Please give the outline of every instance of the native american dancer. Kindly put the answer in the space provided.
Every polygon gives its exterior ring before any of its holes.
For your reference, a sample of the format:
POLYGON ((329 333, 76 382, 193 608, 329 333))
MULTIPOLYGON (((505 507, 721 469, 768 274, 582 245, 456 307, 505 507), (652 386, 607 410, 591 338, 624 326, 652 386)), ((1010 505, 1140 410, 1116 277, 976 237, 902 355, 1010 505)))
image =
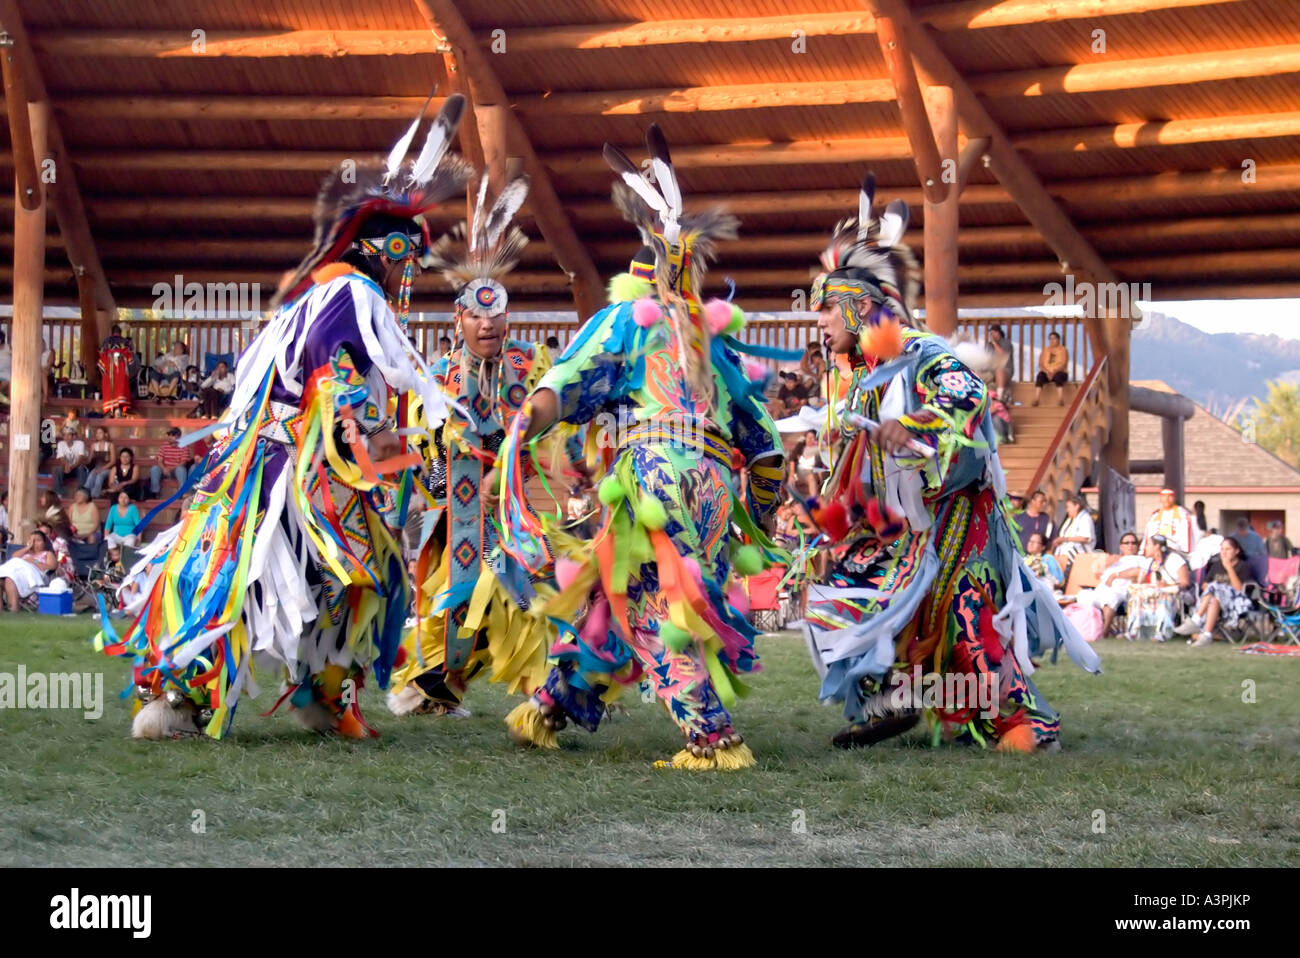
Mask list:
POLYGON ((101 375, 102 395, 102 411, 106 417, 118 418, 129 413, 132 393, 131 368, 136 358, 132 341, 122 335, 121 327, 114 323, 110 335, 101 343, 98 361, 98 368, 101 375))
POLYGON ((546 347, 507 338, 508 295, 500 280, 513 268, 528 238, 509 223, 527 195, 528 179, 522 176, 504 188, 489 213, 486 207, 488 176, 484 172, 472 227, 466 232, 463 226, 434 247, 430 265, 441 269, 455 291, 456 342, 451 353, 434 362, 432 376, 464 412, 451 414, 425 447, 424 485, 434 514, 432 532, 421 548, 415 571, 418 591, 416 625, 406 636, 407 663, 395 676, 387 704, 394 714, 469 715, 461 704, 468 683, 490 665, 494 680, 508 682, 509 691, 533 692, 546 677, 546 655, 555 630, 544 617, 526 614, 540 583, 500 551, 493 509, 496 498, 484 494, 484 476, 492 467, 508 426, 551 363, 546 347))
POLYGON ((403 162, 423 116, 417 118, 388 156, 386 168, 342 169, 327 180, 316 203, 316 246, 275 295, 276 313, 240 359, 230 408, 216 426, 212 451, 173 499, 195 491, 195 499, 178 524, 157 538, 134 571, 141 582, 139 597, 127 606, 134 620, 119 637, 105 615, 96 647, 134 660, 137 692, 145 703, 132 725, 135 737, 158 738, 204 730, 216 739, 228 732, 241 693, 256 694, 252 661, 282 669, 293 713, 309 728, 360 738, 370 734, 357 707, 357 692, 369 664, 384 687, 400 642, 411 593, 398 541, 418 459, 391 428, 393 397, 412 391, 420 398, 428 425, 435 428, 448 412, 446 398, 409 342, 404 323, 418 259, 431 246, 423 214, 464 188, 469 167, 445 151, 463 113, 464 97, 449 97, 415 161, 403 162))
POLYGON ((850 724, 832 739, 840 748, 869 744, 907 730, 927 715, 935 741, 944 735, 986 746, 1022 750, 1058 747, 1059 718, 1030 681, 1032 651, 1065 644, 1072 659, 1089 671, 1100 671, 1098 658, 1063 617, 1050 591, 1026 569, 1009 528, 1005 490, 983 382, 955 356, 943 338, 921 331, 912 319, 911 306, 917 284, 915 259, 901 242, 909 215, 901 200, 891 203, 880 220, 872 219, 873 177, 867 176, 857 217, 837 225, 810 298, 830 350, 847 357, 852 370, 838 430, 844 443, 813 512, 840 545, 834 552, 828 585, 811 585, 805 629, 826 700, 843 701, 850 724), (964 702, 921 702, 921 685, 932 686, 935 676, 968 693, 964 702))
POLYGON ((552 652, 557 663, 542 687, 507 719, 512 737, 523 743, 555 748, 555 732, 570 720, 594 732, 617 692, 645 676, 689 741, 667 766, 696 769, 747 767, 754 756, 733 728, 728 709, 744 690, 736 676, 756 669, 752 630, 737 606, 744 606, 731 573, 756 574, 775 551, 758 522, 774 508, 782 472, 782 444, 733 336, 744 320, 738 309, 719 299, 704 305, 697 296, 715 240, 735 235, 736 220, 720 211, 682 217, 681 196, 662 134, 652 125, 647 136, 660 192, 648 185, 625 155, 606 145, 606 157, 624 180, 615 187, 616 201, 656 252, 654 275, 658 296, 613 304, 591 318, 536 389, 517 418, 501 451, 504 548, 531 569, 549 559, 542 528, 526 509, 519 463, 526 443, 557 422, 589 424, 587 443, 608 449, 607 472, 599 487, 604 523, 590 542, 551 532, 560 594, 544 610, 565 623, 578 620, 552 652), (748 467, 750 511, 742 504, 736 465, 748 467), (733 523, 752 540, 746 546, 733 534, 733 523))

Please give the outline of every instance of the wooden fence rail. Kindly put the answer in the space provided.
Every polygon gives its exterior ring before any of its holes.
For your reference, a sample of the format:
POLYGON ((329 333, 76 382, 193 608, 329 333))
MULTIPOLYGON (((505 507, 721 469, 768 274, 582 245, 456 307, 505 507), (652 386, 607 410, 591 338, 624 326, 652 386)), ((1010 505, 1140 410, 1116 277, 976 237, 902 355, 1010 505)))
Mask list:
MULTIPOLYGON (((219 357, 240 355, 260 329, 259 320, 122 318, 124 333, 134 341, 141 363, 150 363, 178 339, 184 342, 193 361, 205 374, 219 357)), ((985 343, 993 326, 1001 327, 1012 352, 1015 378, 1032 382, 1037 370, 1037 356, 1046 346, 1049 333, 1056 331, 1069 351, 1071 380, 1080 381, 1096 363, 1082 319, 1023 315, 959 318, 958 335, 985 343)), ((750 344, 802 351, 822 339, 814 316, 783 316, 752 313, 740 339, 750 344)), ((57 376, 80 382, 84 376, 80 364, 80 320, 76 318, 45 319, 43 333, 46 346, 51 352, 57 376)), ((526 341, 542 343, 553 337, 563 350, 581 326, 558 313, 553 320, 536 313, 510 321, 510 336, 526 341)), ((441 346, 454 337, 454 322, 450 316, 432 318, 420 313, 410 321, 409 332, 416 346, 428 359, 441 354, 441 346)), ((9 319, 2 319, 0 326, 8 341, 9 319)))

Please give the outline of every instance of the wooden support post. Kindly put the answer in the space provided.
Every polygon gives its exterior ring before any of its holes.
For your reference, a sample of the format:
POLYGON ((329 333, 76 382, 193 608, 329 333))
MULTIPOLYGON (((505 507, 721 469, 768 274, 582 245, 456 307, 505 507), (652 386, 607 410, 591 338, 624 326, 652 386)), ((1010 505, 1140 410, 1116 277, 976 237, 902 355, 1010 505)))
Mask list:
POLYGON ((1174 491, 1176 501, 1180 504, 1184 502, 1185 484, 1185 463, 1184 420, 1180 417, 1166 417, 1161 419, 1164 462, 1164 482, 1166 487, 1174 491))
MULTIPOLYGON (((46 221, 44 190, 38 185, 38 202, 35 209, 27 210, 19 206, 15 209, 13 279, 13 318, 11 328, 12 371, 9 431, 9 505, 10 529, 20 541, 34 531, 36 515, 37 479, 40 461, 40 436, 43 386, 41 368, 46 221)), ((45 156, 49 114, 48 103, 30 103, 28 109, 34 157, 45 156)), ((22 187, 16 183, 16 194, 22 187)))
POLYGON ((938 149, 941 175, 951 170, 950 188, 943 200, 933 201, 927 192, 924 207, 924 276, 926 325, 930 331, 946 337, 955 333, 957 327, 958 287, 959 186, 956 181, 958 168, 957 117, 951 86, 931 86, 924 90, 925 105, 938 149))
POLYGON ((78 292, 81 315, 80 360, 84 370, 87 390, 99 389, 100 377, 97 364, 100 343, 98 310, 96 304, 95 280, 88 273, 82 272, 77 275, 78 292))
POLYGON ((1122 476, 1129 477, 1129 426, 1130 404, 1129 379, 1132 318, 1128 315, 1107 315, 1102 321, 1102 332, 1108 359, 1107 364, 1108 386, 1110 394, 1111 418, 1110 432, 1103 453, 1104 462, 1122 476))
POLYGON ((459 128, 459 137, 462 156, 471 164, 472 172, 466 186, 466 223, 472 222, 479 178, 484 165, 483 152, 478 132, 475 108, 470 89, 463 72, 453 53, 449 50, 442 54, 444 70, 449 82, 449 94, 458 93, 466 97, 465 112, 459 128))
MULTIPOLYGON (((950 190, 941 178, 940 148, 936 143, 916 73, 903 25, 888 17, 878 17, 876 25, 879 43, 892 80, 904 128, 912 148, 919 179, 927 200, 942 201, 950 190)), ((951 156, 956 159, 955 146, 951 156)))
POLYGON ((0 70, 2 70, 16 184, 16 199, 23 209, 33 211, 42 203, 29 115, 27 87, 22 66, 16 55, 16 39, 7 32, 0 32, 0 70))
POLYGON ((991 143, 991 138, 987 136, 969 139, 963 148, 958 161, 958 192, 964 192, 970 176, 977 165, 987 165, 987 152, 991 143))
POLYGON ((475 114, 484 161, 489 179, 489 185, 486 200, 489 207, 494 203, 506 183, 508 154, 507 135, 508 106, 500 103, 482 103, 475 99, 475 114))

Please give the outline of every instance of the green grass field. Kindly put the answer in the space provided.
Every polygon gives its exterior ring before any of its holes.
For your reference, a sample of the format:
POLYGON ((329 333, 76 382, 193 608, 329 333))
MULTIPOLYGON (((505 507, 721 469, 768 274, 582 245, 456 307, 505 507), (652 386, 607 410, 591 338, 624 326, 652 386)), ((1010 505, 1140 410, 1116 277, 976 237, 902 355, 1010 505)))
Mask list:
POLYGON ((73 711, 0 710, 0 865, 512 865, 557 864, 1196 866, 1296 865, 1300 851, 1300 660, 1246 656, 1231 648, 1103 642, 1104 676, 1088 676, 1065 661, 1038 671, 1038 687, 1064 716, 1064 750, 1056 755, 994 755, 956 746, 928 747, 920 730, 870 750, 844 753, 829 748, 840 710, 815 702, 816 680, 801 641, 780 636, 761 640, 764 670, 736 715, 760 765, 746 772, 697 774, 652 769, 652 761, 672 755, 680 740, 665 714, 629 695, 628 710, 595 736, 570 729, 559 752, 530 753, 509 744, 501 721, 511 703, 498 687, 479 683, 470 692, 471 719, 392 718, 374 688, 364 691, 365 716, 384 733, 378 741, 359 743, 311 738, 286 714, 260 719, 274 689, 243 705, 230 739, 149 743, 128 739, 128 705, 116 698, 128 676, 124 663, 99 657, 89 646, 92 620, 6 615, 0 623, 0 673, 103 671, 105 708, 98 722, 73 711), (1254 703, 1242 702, 1245 679, 1254 682, 1254 703))

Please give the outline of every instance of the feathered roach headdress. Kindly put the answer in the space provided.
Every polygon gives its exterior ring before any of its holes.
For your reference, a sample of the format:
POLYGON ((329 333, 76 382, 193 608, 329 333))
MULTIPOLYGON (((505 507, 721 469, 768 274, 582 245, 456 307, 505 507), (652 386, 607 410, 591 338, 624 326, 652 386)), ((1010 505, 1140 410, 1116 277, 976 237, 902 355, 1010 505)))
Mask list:
POLYGON ((435 244, 423 263, 429 267, 439 269, 456 292, 457 308, 493 317, 506 313, 509 295, 499 280, 514 268, 528 239, 522 231, 510 223, 527 196, 529 185, 528 176, 520 176, 506 185, 489 212, 486 208, 488 177, 486 170, 482 177, 472 223, 468 230, 463 222, 435 244))
POLYGON ((606 142, 603 157, 622 180, 614 185, 612 198, 626 219, 636 225, 644 241, 655 253, 654 283, 677 333, 683 368, 688 380, 701 396, 711 395, 712 384, 709 372, 709 327, 705 321, 699 295, 707 269, 707 261, 715 255, 717 240, 736 238, 739 220, 719 207, 696 214, 683 214, 682 195, 664 136, 655 123, 646 130, 646 144, 650 154, 655 186, 646 180, 624 152, 606 142))
POLYGON ((314 211, 315 233, 313 248, 291 276, 284 280, 272 301, 273 308, 298 296, 311 285, 311 274, 318 268, 346 257, 378 262, 380 257, 407 262, 398 307, 403 318, 408 307, 415 260, 428 252, 431 242, 424 214, 464 188, 470 169, 462 159, 446 152, 463 116, 465 98, 458 93, 448 97, 434 122, 417 157, 403 168, 407 154, 433 95, 385 159, 365 167, 339 168, 323 182, 314 211))
POLYGON ((833 230, 830 243, 820 256, 823 272, 817 276, 811 288, 810 307, 814 311, 829 303, 841 302, 847 330, 857 335, 866 350, 888 359, 902 348, 897 324, 917 325, 912 315, 912 308, 919 285, 917 262, 910 249, 902 242, 909 220, 908 206, 901 200, 891 201, 880 220, 873 217, 875 175, 867 173, 860 192, 858 216, 841 221, 833 230), (873 318, 869 307, 865 312, 859 304, 864 299, 882 307, 873 318))

